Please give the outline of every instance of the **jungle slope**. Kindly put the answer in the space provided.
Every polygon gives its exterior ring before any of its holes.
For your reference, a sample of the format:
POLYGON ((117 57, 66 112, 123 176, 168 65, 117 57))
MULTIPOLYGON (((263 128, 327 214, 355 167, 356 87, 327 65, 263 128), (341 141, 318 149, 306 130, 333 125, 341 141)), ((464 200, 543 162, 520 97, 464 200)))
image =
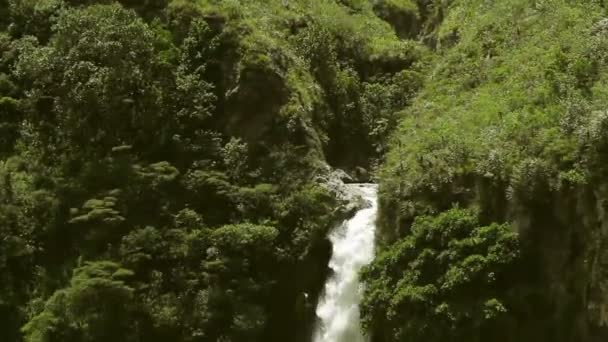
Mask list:
POLYGON ((603 1, 538 1, 516 0, 495 1, 473 0, 443 2, 443 21, 430 39, 438 49, 437 59, 413 105, 404 112, 381 175, 379 233, 380 253, 362 276, 368 285, 363 308, 364 323, 376 341, 604 341, 608 336, 608 222, 606 216, 608 193, 608 19, 603 1))
MULTIPOLYGON (((332 179, 330 166, 345 168, 363 181, 383 152, 389 132, 396 124, 395 112, 404 108, 422 83, 421 65, 429 51, 422 43, 399 39, 392 26, 375 15, 417 20, 416 6, 408 1, 377 2, 376 10, 369 1, 261 1, 0 0, 0 341, 307 341, 316 299, 324 281, 329 253, 326 232, 346 214, 341 198, 324 184, 332 179)), ((399 29, 400 35, 413 36, 406 27, 399 29)))

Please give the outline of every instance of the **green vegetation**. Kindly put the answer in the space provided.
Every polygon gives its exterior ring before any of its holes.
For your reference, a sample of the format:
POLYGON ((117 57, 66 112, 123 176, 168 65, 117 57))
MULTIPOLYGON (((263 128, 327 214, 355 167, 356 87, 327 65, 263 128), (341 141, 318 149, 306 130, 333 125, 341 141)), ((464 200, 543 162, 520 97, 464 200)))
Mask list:
MULTIPOLYGON (((404 112, 381 175, 379 235, 382 250, 366 274, 371 286, 366 293, 365 321, 376 341, 411 341, 422 335, 422 340, 481 341, 598 341, 606 339, 606 260, 605 245, 606 159, 606 80, 608 69, 607 11, 603 1, 491 1, 476 0, 444 2, 429 13, 435 13, 421 34, 438 52, 418 97, 404 112), (461 208, 475 208, 475 223, 470 226, 470 235, 475 237, 481 227, 509 227, 519 235, 521 249, 517 272, 503 279, 500 291, 475 282, 475 278, 464 273, 473 295, 441 288, 452 277, 445 267, 460 267, 460 257, 445 264, 440 255, 457 253, 462 237, 455 235, 448 237, 451 243, 430 247, 417 241, 423 222, 443 221, 455 205, 461 208), (407 254, 409 250, 419 251, 418 257, 429 256, 433 268, 419 270, 419 260, 407 254), (500 318, 485 314, 480 305, 489 299, 500 318), (456 299, 468 301, 466 308, 454 304, 456 299), (388 317, 379 317, 382 309, 388 310, 388 317), (395 286, 404 291, 389 292, 395 286), (433 271, 429 278, 418 279, 433 271)), ((486 251, 478 252, 468 251, 478 265, 467 270, 475 273, 481 264, 499 277, 503 264, 488 264, 486 251)))
POLYGON ((329 251, 327 230, 346 215, 344 203, 318 181, 328 178, 328 164, 350 170, 375 167, 385 150, 389 131, 397 124, 396 112, 406 107, 421 84, 425 57, 431 53, 422 43, 400 40, 389 23, 376 16, 368 1, 268 1, 0 0, 0 342, 93 341, 308 341, 316 300, 324 282, 329 251))
POLYGON ((326 184, 332 167, 343 169, 360 181, 377 178, 380 184, 377 257, 361 274, 366 285, 361 314, 364 327, 374 342, 409 341, 594 342, 608 339, 608 239, 605 216, 608 193, 608 6, 601 0, 305 0, 0 0, 0 342, 200 341, 309 341, 316 302, 327 274, 329 228, 347 215, 345 203, 326 184))
POLYGON ((510 231, 508 226, 495 224, 480 227, 475 213, 459 209, 452 209, 435 217, 419 216, 412 226, 410 235, 384 251, 362 274, 362 279, 367 283, 365 302, 361 305, 366 328, 377 333, 377 337, 389 341, 498 341, 503 337, 509 321, 506 315, 508 303, 512 298, 509 275, 514 273, 511 269, 517 260, 519 248, 516 234, 510 231))

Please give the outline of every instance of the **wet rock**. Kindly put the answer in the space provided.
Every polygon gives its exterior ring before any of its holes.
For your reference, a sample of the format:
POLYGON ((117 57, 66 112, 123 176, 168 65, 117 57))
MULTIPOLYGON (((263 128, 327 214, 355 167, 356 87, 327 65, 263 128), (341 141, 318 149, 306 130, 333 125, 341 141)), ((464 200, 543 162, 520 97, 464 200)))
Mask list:
POLYGON ((370 175, 369 173, 365 168, 361 167, 356 167, 354 171, 354 178, 360 183, 366 183, 370 181, 370 175))
POLYGON ((339 169, 333 169, 326 164, 323 171, 317 177, 317 182, 333 194, 337 199, 344 204, 337 209, 344 213, 345 218, 352 216, 356 211, 369 205, 363 198, 361 191, 356 188, 357 187, 348 186, 346 182, 353 183, 353 178, 344 171, 339 169))
POLYGON ((332 172, 334 177, 338 177, 342 182, 347 183, 353 183, 354 181, 353 177, 352 177, 347 173, 343 170, 340 169, 336 169, 332 172))

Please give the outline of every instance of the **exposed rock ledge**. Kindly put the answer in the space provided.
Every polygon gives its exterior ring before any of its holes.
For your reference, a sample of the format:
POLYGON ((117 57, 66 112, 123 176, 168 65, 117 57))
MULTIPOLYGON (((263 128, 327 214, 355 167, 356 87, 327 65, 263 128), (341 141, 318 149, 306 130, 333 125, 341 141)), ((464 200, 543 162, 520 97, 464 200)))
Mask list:
POLYGON ((344 215, 348 217, 352 216, 357 211, 372 204, 363 199, 362 192, 358 188, 346 185, 349 183, 354 183, 353 178, 344 171, 340 169, 333 169, 329 166, 326 165, 322 173, 316 177, 316 181, 322 186, 335 195, 337 199, 344 204, 337 209, 338 210, 344 211, 344 215))

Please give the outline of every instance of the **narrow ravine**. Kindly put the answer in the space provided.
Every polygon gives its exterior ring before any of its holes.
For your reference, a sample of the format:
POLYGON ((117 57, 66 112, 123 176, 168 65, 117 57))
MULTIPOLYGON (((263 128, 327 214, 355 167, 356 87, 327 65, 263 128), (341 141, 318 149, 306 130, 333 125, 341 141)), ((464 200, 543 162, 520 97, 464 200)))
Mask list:
POLYGON ((329 236, 333 247, 333 251, 329 266, 334 272, 325 285, 325 292, 316 310, 319 321, 314 333, 314 342, 362 342, 367 341, 360 328, 359 307, 362 291, 358 277, 358 271, 373 260, 374 248, 375 221, 377 212, 377 184, 350 184, 351 190, 358 192, 368 202, 367 206, 357 212, 354 217, 335 229, 329 236))

